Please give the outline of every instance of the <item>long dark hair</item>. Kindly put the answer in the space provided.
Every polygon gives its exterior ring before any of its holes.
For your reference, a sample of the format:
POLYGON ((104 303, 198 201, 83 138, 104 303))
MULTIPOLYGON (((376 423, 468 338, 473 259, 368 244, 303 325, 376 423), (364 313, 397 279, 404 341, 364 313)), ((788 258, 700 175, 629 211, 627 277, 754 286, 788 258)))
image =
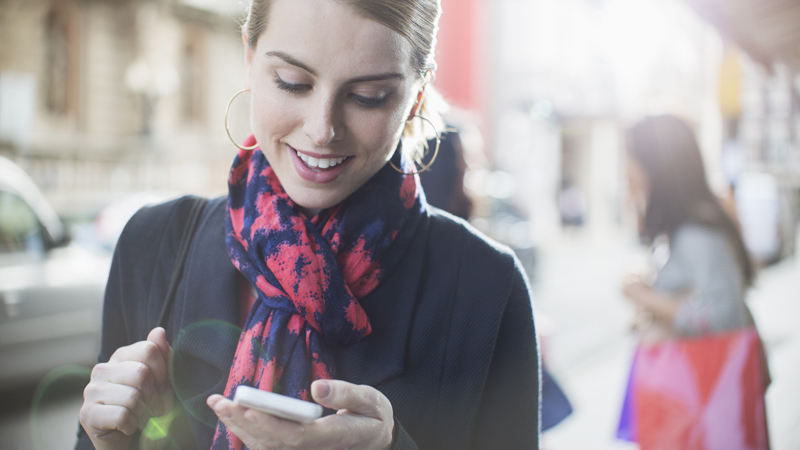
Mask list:
POLYGON ((693 222, 724 230, 733 245, 746 285, 751 285, 754 277, 754 272, 737 225, 724 209, 709 188, 701 155, 693 132, 683 120, 671 115, 649 116, 636 124, 628 131, 628 154, 645 172, 649 185, 649 195, 641 232, 643 239, 650 243, 659 234, 666 234, 672 239, 676 230, 684 223, 693 222))

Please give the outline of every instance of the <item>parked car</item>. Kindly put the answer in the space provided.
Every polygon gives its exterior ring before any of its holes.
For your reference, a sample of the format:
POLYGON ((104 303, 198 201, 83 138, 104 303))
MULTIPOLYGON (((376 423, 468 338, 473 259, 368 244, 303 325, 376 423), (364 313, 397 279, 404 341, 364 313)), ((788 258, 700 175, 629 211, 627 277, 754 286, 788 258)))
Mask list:
POLYGON ((93 365, 98 354, 103 293, 109 270, 111 254, 107 251, 88 248, 72 241, 67 228, 34 183, 21 168, 8 159, 0 157, 0 310, 0 387, 6 388, 24 383, 34 383, 50 370, 68 364, 93 365))

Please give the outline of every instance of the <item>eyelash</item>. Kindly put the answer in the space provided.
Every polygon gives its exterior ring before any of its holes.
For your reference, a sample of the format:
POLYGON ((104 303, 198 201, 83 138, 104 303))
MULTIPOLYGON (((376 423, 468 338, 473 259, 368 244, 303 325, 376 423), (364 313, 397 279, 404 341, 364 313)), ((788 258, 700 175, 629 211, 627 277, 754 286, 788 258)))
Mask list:
POLYGON ((389 95, 385 94, 383 96, 375 98, 367 97, 351 94, 356 103, 363 107, 370 108, 378 108, 382 106, 386 103, 388 96, 389 95))
MULTIPOLYGON (((350 94, 350 96, 356 103, 358 105, 365 108, 378 108, 383 106, 386 102, 388 98, 388 94, 384 94, 383 96, 376 98, 367 97, 354 94, 350 94)), ((285 81, 279 77, 275 77, 274 81, 279 89, 294 94, 300 94, 309 90, 311 86, 307 84, 290 83, 285 81)))
POLYGON ((300 93, 306 91, 310 89, 310 85, 305 84, 289 83, 283 80, 279 77, 276 77, 274 81, 279 89, 292 93, 300 93))

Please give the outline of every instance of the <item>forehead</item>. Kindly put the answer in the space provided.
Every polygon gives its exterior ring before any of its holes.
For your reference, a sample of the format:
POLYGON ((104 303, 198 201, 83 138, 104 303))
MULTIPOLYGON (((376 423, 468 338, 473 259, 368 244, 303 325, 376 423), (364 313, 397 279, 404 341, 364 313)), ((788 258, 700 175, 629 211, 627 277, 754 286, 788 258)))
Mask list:
POLYGON ((285 52, 320 72, 329 70, 334 73, 351 76, 367 75, 379 72, 413 73, 410 43, 398 33, 382 24, 359 13, 351 6, 337 0, 275 0, 270 9, 269 18, 266 28, 258 40, 256 50, 261 54, 271 51, 285 52))

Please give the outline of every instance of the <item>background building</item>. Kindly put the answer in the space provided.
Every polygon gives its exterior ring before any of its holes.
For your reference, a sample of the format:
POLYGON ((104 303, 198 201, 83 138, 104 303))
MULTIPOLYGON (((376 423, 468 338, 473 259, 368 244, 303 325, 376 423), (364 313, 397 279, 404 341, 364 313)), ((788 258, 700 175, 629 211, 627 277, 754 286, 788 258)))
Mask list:
MULTIPOLYGON (((224 192, 226 175, 233 151, 225 135, 222 120, 229 97, 244 85, 242 44, 237 22, 245 12, 239 2, 216 2, 213 8, 187 1, 153 0, 3 0, 0 4, 0 126, 0 152, 19 161, 61 209, 71 207, 70 200, 88 203, 105 201, 116 192, 158 188, 209 193, 224 192)), ((236 129, 243 137, 247 130, 236 129)))

